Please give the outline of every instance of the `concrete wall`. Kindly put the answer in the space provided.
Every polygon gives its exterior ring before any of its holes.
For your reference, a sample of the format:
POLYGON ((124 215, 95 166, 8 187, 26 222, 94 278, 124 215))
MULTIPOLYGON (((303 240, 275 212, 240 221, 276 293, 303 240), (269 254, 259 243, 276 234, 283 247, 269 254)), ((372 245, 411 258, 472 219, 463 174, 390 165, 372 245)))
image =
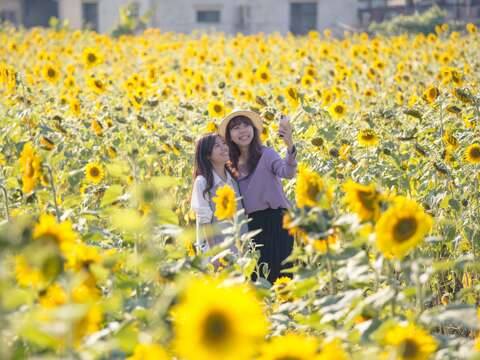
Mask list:
POLYGON ((0 12, 2 11, 13 12, 15 15, 16 24, 21 22, 23 17, 21 4, 19 0, 1 0, 0 3, 0 12))
MULTIPOLYGON (((103 33, 108 32, 118 23, 119 19, 119 8, 132 2, 131 0, 98 0, 99 32, 103 33)), ((142 15, 150 9, 155 9, 155 2, 162 2, 162 0, 158 1, 158 0, 153 1, 151 0, 137 0, 139 7, 139 14, 142 15)))
POLYGON ((67 19, 71 28, 76 29, 81 29, 83 21, 82 20, 82 0, 58 0, 59 19, 62 21, 67 19))

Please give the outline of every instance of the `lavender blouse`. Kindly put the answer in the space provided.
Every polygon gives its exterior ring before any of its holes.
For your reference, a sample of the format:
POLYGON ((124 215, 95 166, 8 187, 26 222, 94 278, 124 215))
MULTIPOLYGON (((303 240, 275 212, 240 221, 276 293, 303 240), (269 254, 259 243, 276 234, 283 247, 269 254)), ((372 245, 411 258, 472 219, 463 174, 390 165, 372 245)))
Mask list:
POLYGON ((238 179, 239 186, 244 205, 245 211, 248 214, 269 208, 273 209, 282 208, 289 208, 291 206, 284 192, 280 178, 285 178, 290 179, 295 177, 297 164, 295 147, 292 153, 288 152, 284 160, 273 148, 263 147, 261 156, 253 173, 238 179))

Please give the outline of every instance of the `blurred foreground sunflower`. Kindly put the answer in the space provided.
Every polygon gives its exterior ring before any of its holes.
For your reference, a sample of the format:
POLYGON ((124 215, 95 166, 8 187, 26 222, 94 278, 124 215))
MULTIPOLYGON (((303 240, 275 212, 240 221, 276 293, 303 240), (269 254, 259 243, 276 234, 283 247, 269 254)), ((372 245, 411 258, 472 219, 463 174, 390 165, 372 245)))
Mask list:
POLYGON ((318 345, 316 339, 313 337, 299 334, 289 333, 283 336, 273 337, 270 342, 266 343, 262 348, 259 360, 273 360, 284 359, 307 360, 315 359, 317 354, 317 349, 318 345))
POLYGON ((380 195, 376 189, 375 184, 365 185, 359 184, 350 179, 342 186, 345 193, 344 203, 345 202, 349 210, 357 214, 362 221, 374 220, 378 219, 380 212, 380 195))
POLYGON ((428 360, 437 348, 437 342, 429 333, 413 324, 405 325, 397 325, 388 331, 385 336, 385 341, 387 345, 391 346, 397 360, 428 360))
POLYGON ((181 297, 180 302, 172 311, 175 338, 174 343, 174 349, 180 357, 189 360, 235 360, 250 359, 253 353, 267 332, 267 323, 260 303, 250 288, 244 285, 223 286, 218 279, 204 278, 192 280, 181 297))

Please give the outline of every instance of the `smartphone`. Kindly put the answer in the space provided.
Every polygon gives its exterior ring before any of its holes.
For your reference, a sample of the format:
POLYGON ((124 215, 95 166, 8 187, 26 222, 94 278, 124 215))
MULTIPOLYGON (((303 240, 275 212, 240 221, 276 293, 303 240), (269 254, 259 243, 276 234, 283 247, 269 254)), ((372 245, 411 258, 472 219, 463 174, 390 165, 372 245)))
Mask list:
MULTIPOLYGON (((283 114, 282 114, 279 119, 279 130, 282 126, 283 127, 284 124, 288 123, 289 120, 287 116, 283 114)), ((279 136, 283 138, 283 135, 279 135, 279 136)))

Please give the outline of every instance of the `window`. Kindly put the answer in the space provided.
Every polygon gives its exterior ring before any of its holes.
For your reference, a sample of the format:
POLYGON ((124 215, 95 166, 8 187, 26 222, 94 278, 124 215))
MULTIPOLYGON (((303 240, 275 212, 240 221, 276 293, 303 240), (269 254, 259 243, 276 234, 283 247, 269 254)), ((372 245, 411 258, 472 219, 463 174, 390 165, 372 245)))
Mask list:
POLYGON ((298 35, 302 35, 307 33, 311 30, 315 30, 317 27, 317 2, 305 2, 303 3, 290 3, 290 31, 294 34, 298 35))
POLYGON ((196 15, 196 19, 198 23, 220 23, 220 11, 218 10, 197 10, 196 15))
POLYGON ((98 4, 96 3, 83 3, 82 5, 83 23, 83 27, 85 28, 89 28, 95 31, 98 31, 98 4))

